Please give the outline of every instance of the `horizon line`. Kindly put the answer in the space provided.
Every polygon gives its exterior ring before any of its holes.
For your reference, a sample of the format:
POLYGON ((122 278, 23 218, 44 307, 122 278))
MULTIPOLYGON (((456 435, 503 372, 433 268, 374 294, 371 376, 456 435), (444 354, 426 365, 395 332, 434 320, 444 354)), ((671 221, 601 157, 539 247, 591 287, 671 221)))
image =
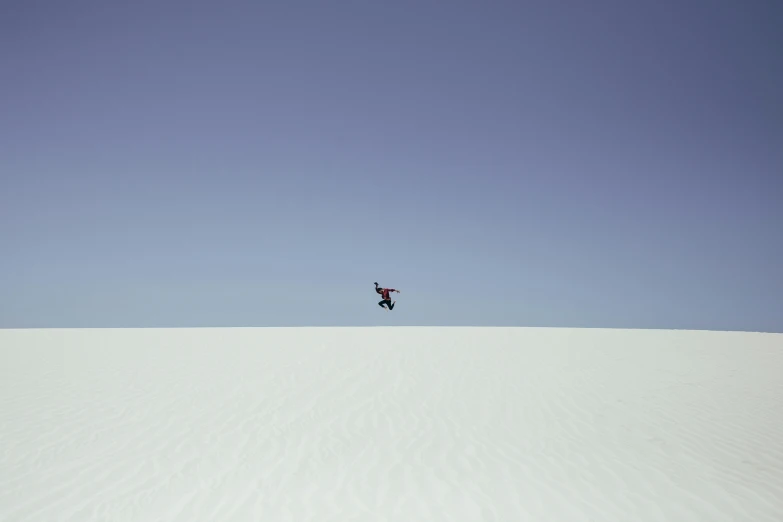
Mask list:
POLYGON ((584 330, 658 332, 697 332, 762 334, 783 335, 783 331, 695 328, 653 327, 612 327, 590 326, 531 326, 509 325, 438 325, 431 325, 290 325, 286 326, 282 325, 273 326, 269 325, 222 325, 178 326, 80 326, 0 327, 0 331, 100 330, 202 330, 210 329, 235 330, 244 329, 267 330, 332 329, 360 329, 377 328, 400 329, 487 329, 546 330, 584 330))

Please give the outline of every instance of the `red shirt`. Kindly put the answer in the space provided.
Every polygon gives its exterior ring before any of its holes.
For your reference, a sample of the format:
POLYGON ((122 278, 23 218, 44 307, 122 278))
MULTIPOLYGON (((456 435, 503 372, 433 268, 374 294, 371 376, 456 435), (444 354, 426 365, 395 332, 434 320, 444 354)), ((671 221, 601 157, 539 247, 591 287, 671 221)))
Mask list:
POLYGON ((383 299, 386 300, 390 299, 390 293, 391 291, 395 291, 395 289, 387 288, 379 289, 383 299))

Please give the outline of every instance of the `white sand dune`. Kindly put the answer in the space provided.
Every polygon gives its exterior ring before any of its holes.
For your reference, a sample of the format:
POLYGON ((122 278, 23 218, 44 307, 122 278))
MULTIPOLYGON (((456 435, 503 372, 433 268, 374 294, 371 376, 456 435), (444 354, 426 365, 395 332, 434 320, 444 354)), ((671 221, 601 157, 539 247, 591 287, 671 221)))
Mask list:
POLYGON ((3 522, 220 521, 573 521, 758 522, 783 520, 783 335, 702 332, 487 328, 0 330, 0 518, 3 522))

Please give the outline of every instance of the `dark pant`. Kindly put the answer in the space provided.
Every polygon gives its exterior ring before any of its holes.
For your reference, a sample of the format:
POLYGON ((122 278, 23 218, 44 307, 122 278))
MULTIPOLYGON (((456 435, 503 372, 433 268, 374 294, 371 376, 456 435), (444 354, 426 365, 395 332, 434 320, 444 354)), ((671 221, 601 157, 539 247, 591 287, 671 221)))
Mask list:
POLYGON ((392 310, 394 306, 394 305, 391 301, 391 299, 384 299, 386 300, 382 300, 377 304, 382 307, 384 306, 385 303, 388 306, 389 310, 392 310))

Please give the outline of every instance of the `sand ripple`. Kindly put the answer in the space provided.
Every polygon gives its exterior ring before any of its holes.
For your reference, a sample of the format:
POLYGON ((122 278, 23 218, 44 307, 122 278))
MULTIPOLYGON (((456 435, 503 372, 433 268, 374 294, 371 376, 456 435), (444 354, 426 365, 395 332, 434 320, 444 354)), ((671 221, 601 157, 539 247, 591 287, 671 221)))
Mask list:
POLYGON ((0 518, 3 522, 222 521, 234 520, 315 521, 648 521, 783 521, 783 336, 733 333, 523 329, 348 328, 344 329, 0 330, 0 518))

